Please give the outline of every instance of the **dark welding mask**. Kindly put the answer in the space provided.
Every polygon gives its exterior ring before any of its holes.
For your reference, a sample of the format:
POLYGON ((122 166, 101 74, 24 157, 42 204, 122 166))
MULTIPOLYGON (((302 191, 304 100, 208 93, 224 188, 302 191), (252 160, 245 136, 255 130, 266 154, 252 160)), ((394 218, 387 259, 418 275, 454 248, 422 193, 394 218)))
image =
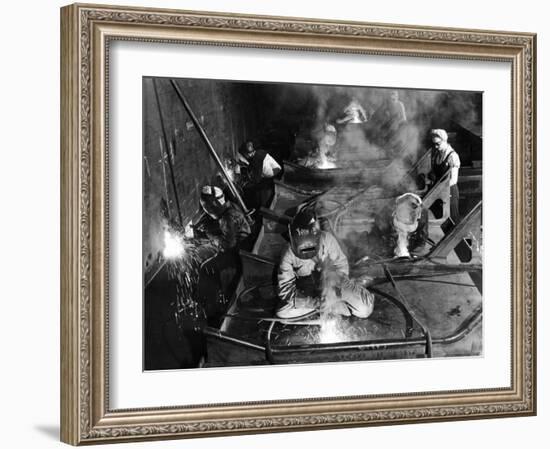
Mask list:
POLYGON ((301 259, 310 259, 317 255, 319 248, 321 234, 321 230, 314 211, 310 209, 306 209, 297 213, 289 226, 289 230, 290 242, 292 250, 297 257, 301 259))
POLYGON ((201 191, 200 204, 205 213, 214 219, 219 219, 227 207, 227 203, 224 196, 223 192, 219 187, 213 186, 204 186, 201 191))

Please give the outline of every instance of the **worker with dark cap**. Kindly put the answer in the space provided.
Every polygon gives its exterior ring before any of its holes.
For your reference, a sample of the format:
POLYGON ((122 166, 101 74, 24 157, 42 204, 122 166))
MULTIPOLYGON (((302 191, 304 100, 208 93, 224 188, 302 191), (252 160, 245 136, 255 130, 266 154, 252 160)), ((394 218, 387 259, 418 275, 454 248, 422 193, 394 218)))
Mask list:
POLYGON ((239 150, 238 161, 241 167, 240 172, 241 183, 246 201, 248 207, 255 209, 268 206, 270 200, 273 194, 273 180, 281 173, 281 167, 277 162, 270 154, 263 150, 257 150, 252 141, 246 141, 239 150))
POLYGON ((318 220, 312 208, 306 208, 296 214, 289 226, 290 243, 283 252, 279 266, 277 279, 280 304, 276 311, 277 318, 292 319, 307 315, 318 310, 322 311, 330 308, 329 312, 338 315, 366 318, 372 313, 374 298, 370 292, 361 286, 348 279, 349 267, 348 261, 337 240, 330 232, 321 230, 318 220))

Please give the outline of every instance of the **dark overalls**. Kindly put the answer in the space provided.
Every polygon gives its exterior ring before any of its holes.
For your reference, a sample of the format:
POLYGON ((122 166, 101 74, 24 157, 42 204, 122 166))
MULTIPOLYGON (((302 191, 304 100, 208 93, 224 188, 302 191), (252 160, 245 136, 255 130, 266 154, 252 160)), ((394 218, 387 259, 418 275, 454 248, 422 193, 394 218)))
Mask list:
MULTIPOLYGON (((442 178, 451 168, 450 161, 451 156, 456 153, 452 148, 442 161, 438 162, 437 157, 438 156, 437 151, 432 150, 431 162, 432 168, 432 172, 435 177, 436 182, 442 178)), ((459 203, 459 193, 458 184, 455 184, 450 187, 450 216, 455 224, 460 220, 459 203)))
POLYGON ((257 209, 261 207, 268 207, 274 192, 274 183, 272 178, 262 178, 264 158, 268 155, 264 150, 257 150, 252 158, 249 162, 249 166, 247 168, 250 182, 244 188, 244 193, 246 205, 250 208, 257 209))

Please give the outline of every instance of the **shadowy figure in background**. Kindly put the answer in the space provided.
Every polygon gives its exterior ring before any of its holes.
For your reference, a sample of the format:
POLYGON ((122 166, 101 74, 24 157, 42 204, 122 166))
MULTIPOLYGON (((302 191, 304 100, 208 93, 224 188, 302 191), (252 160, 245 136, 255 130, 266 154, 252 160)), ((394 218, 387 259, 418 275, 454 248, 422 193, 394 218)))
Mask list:
POLYGON ((343 112, 344 112, 344 116, 336 120, 336 123, 340 125, 354 124, 358 124, 367 122, 368 118, 367 113, 365 109, 359 102, 356 98, 352 98, 351 102, 347 105, 343 112))
POLYGON ((397 90, 391 90, 373 115, 368 127, 368 133, 369 139, 386 149, 390 157, 396 157, 403 152, 404 141, 401 137, 404 130, 404 126, 407 122, 407 117, 404 104, 399 99, 399 94, 397 90))
POLYGON ((336 167, 336 160, 335 151, 337 139, 337 132, 335 127, 330 124, 325 124, 320 132, 315 133, 314 137, 317 142, 316 148, 307 156, 297 161, 298 164, 308 168, 319 168, 324 169, 336 167))

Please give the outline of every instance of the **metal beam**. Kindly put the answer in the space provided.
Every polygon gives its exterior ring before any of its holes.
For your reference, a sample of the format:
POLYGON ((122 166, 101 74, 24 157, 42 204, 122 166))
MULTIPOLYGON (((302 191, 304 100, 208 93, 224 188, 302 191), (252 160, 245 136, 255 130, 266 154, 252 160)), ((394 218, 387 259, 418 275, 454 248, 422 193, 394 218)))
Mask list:
POLYGON ((446 259, 448 255, 459 243, 462 240, 468 236, 472 230, 479 230, 481 225, 482 202, 480 201, 467 216, 462 219, 432 250, 429 255, 429 259, 446 259))
POLYGON ((247 208, 238 190, 234 184, 225 167, 217 154, 202 125, 195 115, 182 91, 174 80, 170 80, 171 83, 176 93, 194 124, 199 134, 225 179, 233 196, 237 201, 242 209, 247 215, 251 213, 247 208))
MULTIPOLYGON (((157 105, 160 122, 161 125, 162 137, 164 144, 164 150, 166 154, 167 159, 170 171, 170 176, 174 194, 179 221, 181 226, 184 226, 179 200, 175 178, 174 170, 171 157, 168 150, 169 146, 166 129, 159 98, 158 94, 158 90, 157 86, 156 79, 153 79, 153 85, 155 97, 157 105)), ((166 201, 169 201, 168 197, 166 201)))

